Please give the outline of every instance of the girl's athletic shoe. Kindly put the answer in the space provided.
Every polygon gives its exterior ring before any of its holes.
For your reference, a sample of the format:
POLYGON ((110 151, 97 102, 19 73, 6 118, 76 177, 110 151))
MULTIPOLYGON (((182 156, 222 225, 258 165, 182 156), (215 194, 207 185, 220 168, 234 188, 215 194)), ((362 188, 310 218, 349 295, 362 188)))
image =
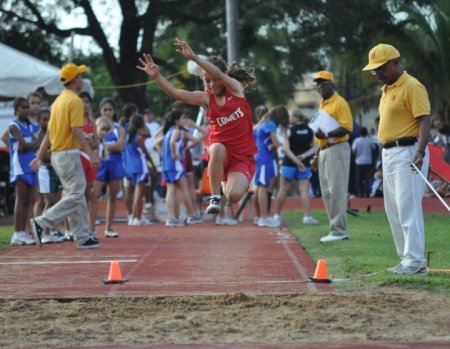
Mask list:
POLYGON ((190 225, 195 224, 199 224, 203 222, 202 218, 199 216, 191 216, 187 218, 186 223, 186 224, 190 225))
POLYGON ((119 237, 119 233, 118 233, 115 231, 111 229, 107 229, 106 231, 105 229, 105 237, 110 238, 114 238, 119 237))
POLYGON ((44 234, 42 237, 42 244, 55 243, 59 243, 64 241, 66 236, 58 231, 52 231, 52 232, 48 234, 44 234))
POLYGON ((35 244, 35 240, 25 232, 14 232, 11 238, 11 246, 18 246, 29 245, 33 245, 35 244))
POLYGON ((165 223, 165 226, 170 227, 180 227, 185 226, 185 224, 184 222, 179 220, 180 219, 167 219, 165 223))
POLYGON ((210 201, 210 203, 206 210, 206 213, 209 214, 218 214, 220 211, 220 202, 221 198, 216 196, 211 196, 210 201))
POLYGON ((238 221, 232 218, 228 217, 223 217, 217 216, 215 220, 215 224, 218 225, 235 225, 239 222, 238 221))
POLYGON ((304 216, 302 222, 303 224, 310 225, 318 224, 319 222, 311 216, 304 216))
POLYGON ((281 223, 273 219, 273 217, 269 217, 265 218, 260 218, 258 221, 257 225, 260 227, 278 227, 282 224, 281 223))

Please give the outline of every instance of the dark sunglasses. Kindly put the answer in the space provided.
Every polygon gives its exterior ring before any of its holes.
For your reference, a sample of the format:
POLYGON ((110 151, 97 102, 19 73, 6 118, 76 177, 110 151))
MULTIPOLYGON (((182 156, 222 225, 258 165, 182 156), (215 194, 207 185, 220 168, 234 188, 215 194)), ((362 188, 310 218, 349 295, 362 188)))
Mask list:
POLYGON ((316 83, 316 87, 319 87, 325 85, 332 84, 332 81, 326 80, 319 79, 321 80, 316 80, 315 83, 316 83))
POLYGON ((370 71, 370 72, 372 75, 376 75, 384 72, 386 68, 390 61, 387 62, 379 67, 370 71))

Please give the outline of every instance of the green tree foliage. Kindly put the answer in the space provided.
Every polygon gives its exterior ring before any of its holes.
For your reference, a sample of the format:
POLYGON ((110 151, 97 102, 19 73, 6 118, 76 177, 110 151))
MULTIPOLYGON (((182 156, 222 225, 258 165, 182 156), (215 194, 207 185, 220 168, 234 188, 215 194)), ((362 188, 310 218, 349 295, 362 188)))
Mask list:
MULTIPOLYGON (((178 73, 187 62, 176 55, 172 43, 175 37, 183 38, 189 41, 197 52, 226 56, 225 2, 168 0, 136 1, 118 0, 123 18, 117 25, 120 31, 117 51, 111 46, 101 25, 92 8, 92 1, 82 0, 48 1, 44 2, 34 1, 5 0, 1 3, 0 8, 3 24, 12 22, 25 23, 33 28, 62 38, 68 38, 73 31, 78 35, 90 36, 101 49, 103 61, 114 85, 129 85, 146 81, 147 77, 135 68, 139 54, 143 52, 151 52, 166 74, 170 75, 178 73), (55 8, 69 12, 75 9, 84 13, 87 19, 87 26, 62 29, 55 8)), ((318 1, 277 1, 243 0, 240 3, 240 19, 239 23, 241 34, 242 64, 254 66, 258 75, 260 88, 252 94, 251 98, 258 100, 266 100, 274 103, 285 102, 292 96, 293 83, 300 81, 302 73, 312 68, 318 61, 316 54, 319 48, 317 44, 323 36, 318 27, 316 7, 318 1), (252 8, 252 14, 248 13, 248 8, 252 8)), ((117 93, 123 101, 132 101, 144 107, 147 103, 144 87, 117 89, 117 93)), ((198 78, 182 74, 176 77, 175 84, 190 89, 199 86, 198 78)), ((104 2, 106 11, 111 1, 104 2)))
POLYGON ((401 7, 400 11, 408 16, 400 23, 403 33, 398 43, 402 57, 405 61, 409 70, 426 86, 432 104, 433 114, 440 117, 450 123, 450 120, 450 3, 446 0, 436 0, 429 5, 407 4, 401 7))
POLYGON ((62 40, 58 37, 54 35, 46 35, 45 30, 36 30, 36 26, 11 19, 8 14, 2 14, 0 18, 1 23, 0 28, 0 42, 12 47, 20 51, 28 53, 40 58, 42 60, 54 65, 59 66, 63 60, 58 49, 60 47, 62 40))
MULTIPOLYGON (((177 86, 191 90, 202 88, 201 79, 186 73, 186 60, 175 53, 173 42, 175 36, 187 40, 198 54, 226 56, 226 24, 225 1, 181 0, 3 0, 0 4, 0 39, 10 30, 10 42, 19 44, 21 37, 27 37, 32 44, 23 48, 29 53, 39 57, 48 57, 49 62, 58 63, 56 52, 60 51, 61 42, 73 32, 77 35, 91 38, 100 50, 100 55, 76 52, 77 61, 89 63, 91 70, 91 78, 97 88, 98 97, 108 95, 118 98, 122 102, 133 102, 142 107, 149 105, 160 115, 167 110, 170 100, 150 81, 147 85, 148 77, 136 69, 137 60, 142 51, 151 53, 163 72, 177 86), (86 19, 86 25, 79 24, 71 28, 63 27, 60 18, 61 10, 71 14, 76 13, 86 19), (99 8, 107 14, 114 6, 119 8, 122 18, 116 23, 101 23, 97 15, 99 8), (117 42, 111 42, 104 27, 108 24, 117 28, 119 35, 117 42), (135 86, 131 88, 101 89, 106 86, 125 86, 135 86)), ((258 79, 257 88, 249 94, 249 100, 254 105, 265 102, 272 104, 286 103, 292 98, 296 84, 302 80, 304 73, 324 69, 332 69, 337 77, 338 87, 347 98, 359 101, 369 99, 379 90, 373 87, 375 81, 359 71, 366 62, 368 50, 375 44, 402 35, 405 24, 399 25, 393 15, 398 6, 416 4, 411 0, 239 0, 239 25, 241 57, 241 64, 254 67, 258 79)), ((422 6, 430 1, 420 1, 422 6)), ((60 62, 67 61, 60 56, 60 62)))

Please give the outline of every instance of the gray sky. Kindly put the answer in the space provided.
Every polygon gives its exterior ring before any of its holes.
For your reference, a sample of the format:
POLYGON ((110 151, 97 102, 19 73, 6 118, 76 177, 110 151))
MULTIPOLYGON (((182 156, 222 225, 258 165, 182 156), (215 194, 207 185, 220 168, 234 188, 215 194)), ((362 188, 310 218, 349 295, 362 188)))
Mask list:
MULTIPOLYGON (((116 0, 92 0, 91 3, 94 11, 104 30, 109 42, 112 47, 117 47, 117 45, 119 34, 118 24, 121 23, 122 19, 120 8, 116 0)), ((62 29, 66 29, 76 27, 85 27, 87 24, 87 20, 82 8, 78 7, 68 14, 62 9, 60 11, 61 24, 58 26, 62 29)), ((75 50, 81 50, 86 53, 91 52, 99 53, 101 52, 97 45, 91 38, 79 35, 74 35, 74 46, 75 50)), ((64 55, 68 56, 69 54, 71 39, 66 39, 62 50, 64 55)))

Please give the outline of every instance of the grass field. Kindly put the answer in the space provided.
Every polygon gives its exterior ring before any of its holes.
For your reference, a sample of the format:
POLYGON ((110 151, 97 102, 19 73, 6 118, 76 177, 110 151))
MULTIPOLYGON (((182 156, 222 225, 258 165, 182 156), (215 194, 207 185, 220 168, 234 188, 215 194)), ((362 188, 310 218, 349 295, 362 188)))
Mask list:
MULTIPOLYGON (((324 211, 313 211, 313 216, 320 221, 320 225, 308 226, 300 223, 302 215, 297 212, 287 212, 283 215, 285 226, 297 237, 311 257, 316 261, 320 259, 326 259, 327 263, 329 276, 337 281, 333 284, 336 289, 351 289, 384 287, 389 286, 425 290, 450 295, 449 283, 450 279, 450 274, 429 273, 426 277, 417 276, 413 277, 397 276, 383 271, 388 267, 396 265, 398 260, 388 223, 385 214, 380 212, 361 213, 359 217, 348 216, 350 240, 326 244, 320 244, 318 239, 328 233, 328 220, 324 211)), ((433 269, 450 269, 450 228, 449 215, 425 214, 426 232, 426 252, 431 251, 429 267, 433 269)), ((0 226, 0 250, 9 248, 12 226, 0 226)))
MULTIPOLYGON (((316 261, 320 259, 326 259, 328 273, 331 278, 335 279, 334 288, 348 289, 370 287, 397 286, 407 289, 420 289, 450 295, 449 283, 450 279, 450 274, 429 273, 426 277, 416 276, 412 277, 398 276, 385 272, 385 268, 394 266, 399 262, 385 212, 362 213, 357 217, 348 215, 349 240, 325 244, 319 244, 319 238, 329 233, 328 220, 325 211, 314 211, 312 215, 320 221, 320 225, 308 226, 300 224, 301 214, 293 212, 286 212, 283 218, 288 229, 295 235, 305 248, 309 255, 316 261)), ((425 214, 426 254, 431 251, 429 267, 433 269, 450 269, 450 222, 449 215, 425 214)))

